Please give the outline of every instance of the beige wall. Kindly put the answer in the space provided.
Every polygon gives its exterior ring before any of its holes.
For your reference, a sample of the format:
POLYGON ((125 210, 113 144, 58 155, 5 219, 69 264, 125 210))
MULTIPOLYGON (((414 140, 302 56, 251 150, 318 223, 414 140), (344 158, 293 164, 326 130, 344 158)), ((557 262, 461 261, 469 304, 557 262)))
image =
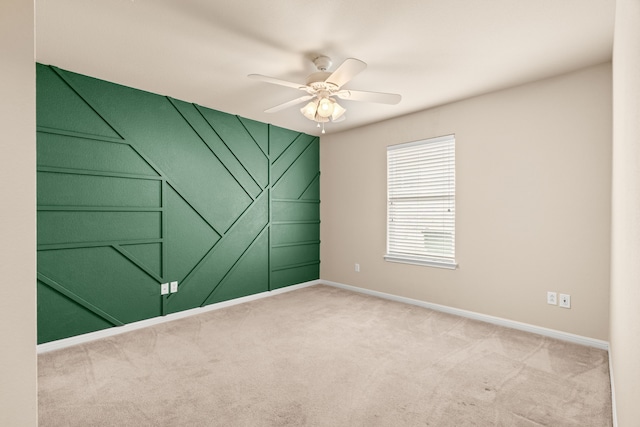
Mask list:
POLYGON ((0 216, 0 276, 2 280, 2 293, 0 300, 0 426, 37 426, 36 351, 35 238, 35 76, 34 53, 34 17, 33 2, 21 0, 3 0, 0 4, 0 127, 2 134, 0 145, 0 195, 2 202, 2 212, 0 216))
POLYGON ((612 255, 610 336, 612 361, 619 427, 638 426, 640 422, 640 232, 640 0, 617 0, 616 22, 613 61, 613 92, 614 98, 613 113, 613 171, 612 194, 612 255))
POLYGON ((321 279, 332 281, 477 312, 604 340, 608 339, 610 260, 611 110, 611 64, 607 63, 569 74, 481 96, 384 122, 321 138, 321 279), (451 134, 456 134, 457 271, 394 263, 384 261, 386 232, 386 145, 451 134), (547 290, 571 294, 573 307, 569 310, 546 304, 547 290), (361 273, 354 272, 354 263, 360 263, 361 273))

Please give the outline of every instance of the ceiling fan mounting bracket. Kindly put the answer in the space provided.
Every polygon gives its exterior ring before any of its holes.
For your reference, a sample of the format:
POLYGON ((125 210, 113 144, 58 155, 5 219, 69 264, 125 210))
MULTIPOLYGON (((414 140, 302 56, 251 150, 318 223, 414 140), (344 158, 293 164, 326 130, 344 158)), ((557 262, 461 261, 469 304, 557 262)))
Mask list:
POLYGON ((312 60, 314 64, 317 67, 318 71, 325 71, 331 67, 332 63, 331 59, 329 57, 322 55, 321 55, 312 60))

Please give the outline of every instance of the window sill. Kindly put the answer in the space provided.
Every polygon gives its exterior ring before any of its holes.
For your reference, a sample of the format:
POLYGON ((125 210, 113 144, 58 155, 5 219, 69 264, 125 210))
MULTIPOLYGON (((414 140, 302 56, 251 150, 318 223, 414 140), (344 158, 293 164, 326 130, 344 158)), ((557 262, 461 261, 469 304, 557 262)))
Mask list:
POLYGON ((450 262, 435 260, 413 258, 407 257, 403 257, 391 255, 385 255, 384 258, 386 261, 391 262, 418 265, 440 268, 449 269, 457 269, 458 265, 455 261, 450 262))

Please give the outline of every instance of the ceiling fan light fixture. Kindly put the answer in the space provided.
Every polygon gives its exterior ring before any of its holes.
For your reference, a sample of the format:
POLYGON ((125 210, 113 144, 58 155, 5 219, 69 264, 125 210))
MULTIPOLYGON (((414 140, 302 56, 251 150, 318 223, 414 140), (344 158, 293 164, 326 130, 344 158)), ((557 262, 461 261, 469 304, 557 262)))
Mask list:
POLYGON ((335 101, 329 98, 325 97, 326 98, 321 98, 319 102, 318 101, 317 113, 320 117, 327 118, 333 114, 335 101))
POLYGON ((301 112, 307 119, 311 120, 315 120, 317 110, 317 106, 318 102, 316 101, 310 101, 305 107, 301 108, 301 112))
POLYGON ((341 106, 336 102, 334 102, 333 111, 331 115, 331 121, 335 121, 341 117, 346 111, 346 109, 341 106))
POLYGON ((336 120, 343 115, 346 110, 333 99, 328 97, 324 97, 318 100, 311 101, 302 108, 300 110, 304 117, 310 120, 317 122, 318 124, 336 120))

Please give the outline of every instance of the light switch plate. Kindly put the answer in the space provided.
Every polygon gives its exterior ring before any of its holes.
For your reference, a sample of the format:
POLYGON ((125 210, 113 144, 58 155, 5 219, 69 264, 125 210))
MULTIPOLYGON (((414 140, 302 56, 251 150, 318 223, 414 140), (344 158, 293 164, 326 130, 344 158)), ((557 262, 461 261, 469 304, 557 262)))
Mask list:
POLYGON ((170 292, 173 293, 177 292, 178 290, 178 283, 177 281, 174 281, 170 282, 170 292))
POLYGON ((571 296, 567 294, 560 294, 559 297, 559 306, 565 308, 571 308, 571 296))
POLYGON ((161 285, 161 295, 165 295, 169 294, 169 285, 168 283, 164 283, 162 284, 161 285))

